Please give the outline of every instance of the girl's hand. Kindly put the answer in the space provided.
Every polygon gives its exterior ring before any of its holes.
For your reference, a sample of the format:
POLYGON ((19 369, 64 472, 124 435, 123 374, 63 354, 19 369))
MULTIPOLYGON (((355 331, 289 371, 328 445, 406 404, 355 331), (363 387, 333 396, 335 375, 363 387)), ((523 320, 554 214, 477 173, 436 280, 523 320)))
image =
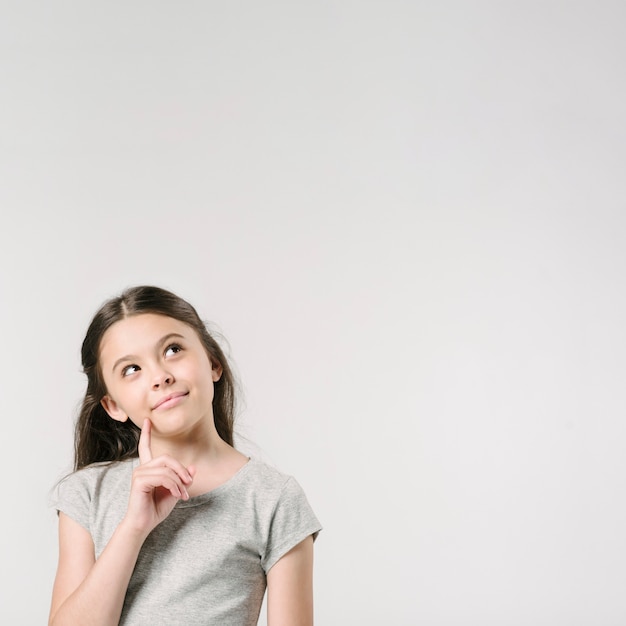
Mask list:
POLYGON ((147 536, 155 527, 169 515, 179 499, 190 499, 186 487, 191 484, 193 480, 192 472, 171 456, 163 455, 153 459, 151 451, 151 420, 145 419, 138 444, 140 464, 133 473, 128 509, 124 520, 137 531, 147 536))

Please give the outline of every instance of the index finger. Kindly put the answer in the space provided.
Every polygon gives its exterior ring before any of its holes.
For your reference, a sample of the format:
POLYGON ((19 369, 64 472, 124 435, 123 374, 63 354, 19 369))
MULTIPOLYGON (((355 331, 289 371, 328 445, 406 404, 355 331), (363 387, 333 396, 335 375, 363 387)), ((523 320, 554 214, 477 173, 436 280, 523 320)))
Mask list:
POLYGON ((143 425, 138 444, 138 450, 140 463, 144 464, 152 460, 151 445, 151 423, 149 419, 145 419, 143 425))

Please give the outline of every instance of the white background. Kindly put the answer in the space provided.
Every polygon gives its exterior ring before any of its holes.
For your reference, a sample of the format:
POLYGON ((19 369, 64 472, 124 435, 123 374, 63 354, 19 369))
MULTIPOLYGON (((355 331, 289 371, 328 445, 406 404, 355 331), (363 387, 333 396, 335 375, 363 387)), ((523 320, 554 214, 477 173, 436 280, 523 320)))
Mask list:
POLYGON ((0 131, 2 490, 0 624, 45 624, 56 562, 56 519, 46 502, 55 480, 71 466, 73 421, 84 387, 78 351, 90 317, 102 301, 130 285, 153 282, 186 298, 225 335, 245 396, 238 428, 242 449, 253 450, 299 480, 324 527, 316 546, 315 584, 317 625, 613 626, 626 623, 625 387, 626 143, 626 6, 623 2, 283 1, 18 1, 0 5, 0 131))

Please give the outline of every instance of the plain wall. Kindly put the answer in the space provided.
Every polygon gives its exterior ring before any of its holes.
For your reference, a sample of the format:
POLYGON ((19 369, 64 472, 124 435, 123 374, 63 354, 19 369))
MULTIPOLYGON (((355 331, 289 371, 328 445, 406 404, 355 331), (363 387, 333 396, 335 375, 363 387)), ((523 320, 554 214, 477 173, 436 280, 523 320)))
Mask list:
POLYGON ((246 396, 239 422, 240 445, 297 477, 325 528, 316 544, 315 584, 317 625, 604 626, 626 624, 625 386, 626 136, 626 5, 621 2, 422 2, 418 1, 46 2, 3 2, 0 23, 0 279, 2 442, 1 624, 32 626, 46 621, 56 562, 56 518, 46 502, 55 480, 71 467, 73 419, 84 388, 78 352, 89 319, 101 302, 132 284, 154 283, 177 291, 223 334, 246 396))

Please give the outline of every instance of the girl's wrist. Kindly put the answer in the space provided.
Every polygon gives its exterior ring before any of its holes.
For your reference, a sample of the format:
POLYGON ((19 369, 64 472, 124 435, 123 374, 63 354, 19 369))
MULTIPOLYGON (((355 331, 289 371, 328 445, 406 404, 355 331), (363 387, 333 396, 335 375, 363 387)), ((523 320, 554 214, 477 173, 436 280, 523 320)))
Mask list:
POLYGON ((137 524, 127 518, 123 518, 118 527, 115 534, 119 534, 121 536, 126 538, 132 542, 137 543, 140 548, 143 543, 149 534, 150 534, 151 530, 146 530, 145 528, 137 526, 137 524))

